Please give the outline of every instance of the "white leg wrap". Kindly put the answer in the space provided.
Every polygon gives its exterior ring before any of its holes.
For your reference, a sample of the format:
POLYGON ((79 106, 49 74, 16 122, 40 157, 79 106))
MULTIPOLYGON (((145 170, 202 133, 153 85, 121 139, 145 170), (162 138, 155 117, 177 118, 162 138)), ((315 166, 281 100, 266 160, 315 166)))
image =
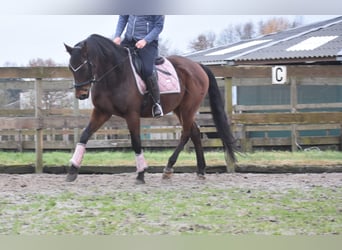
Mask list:
POLYGON ((75 150, 73 155, 70 161, 71 164, 76 167, 79 168, 81 167, 81 165, 85 151, 86 151, 85 144, 79 143, 78 143, 75 150))
POLYGON ((140 154, 136 155, 135 154, 136 160, 136 164, 137 172, 142 172, 147 168, 148 168, 147 164, 143 155, 143 153, 140 154))

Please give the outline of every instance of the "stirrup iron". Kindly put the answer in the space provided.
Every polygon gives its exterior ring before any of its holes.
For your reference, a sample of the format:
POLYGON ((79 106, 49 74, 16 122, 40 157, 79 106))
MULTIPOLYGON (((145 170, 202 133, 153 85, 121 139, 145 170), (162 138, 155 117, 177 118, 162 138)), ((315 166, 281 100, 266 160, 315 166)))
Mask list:
POLYGON ((154 118, 158 118, 163 116, 164 114, 163 115, 163 110, 160 104, 159 103, 155 103, 152 107, 152 114, 154 118), (155 109, 159 109, 160 113, 160 115, 159 113, 156 117, 155 110, 155 109))

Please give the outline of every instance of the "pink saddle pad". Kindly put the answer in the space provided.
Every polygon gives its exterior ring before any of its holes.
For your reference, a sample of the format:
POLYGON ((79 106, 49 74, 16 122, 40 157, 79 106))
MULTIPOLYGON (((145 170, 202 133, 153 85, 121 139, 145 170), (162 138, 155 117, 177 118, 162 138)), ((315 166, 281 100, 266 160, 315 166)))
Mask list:
MULTIPOLYGON (((159 65, 156 65, 158 76, 158 82, 160 91, 160 95, 161 94, 180 93, 180 85, 178 76, 173 66, 170 61, 166 58, 164 58, 164 63, 159 65)), ((138 90, 142 95, 147 92, 146 86, 144 82, 140 76, 136 71, 134 66, 133 65, 131 56, 129 56, 130 63, 133 70, 138 90)))

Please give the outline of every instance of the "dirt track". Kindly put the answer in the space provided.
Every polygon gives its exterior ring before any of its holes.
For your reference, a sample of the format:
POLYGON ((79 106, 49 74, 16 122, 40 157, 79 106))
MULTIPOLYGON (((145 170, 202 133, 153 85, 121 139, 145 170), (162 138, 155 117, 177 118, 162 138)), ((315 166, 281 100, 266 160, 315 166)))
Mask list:
POLYGON ((198 180, 195 174, 175 174, 171 180, 167 181, 162 180, 161 174, 146 174, 146 185, 134 185, 136 173, 130 173, 128 174, 102 175, 79 175, 78 179, 72 183, 68 183, 64 181, 66 175, 36 174, 16 175, 0 174, 0 197, 27 193, 36 194, 55 194, 62 193, 66 191, 82 194, 89 194, 100 193, 107 194, 112 192, 125 190, 130 191, 144 191, 160 189, 164 190, 167 189, 175 190, 180 189, 197 190, 208 187, 217 188, 246 188, 263 190, 263 189, 279 191, 291 188, 299 188, 304 189, 319 186, 333 189, 342 186, 342 173, 306 174, 241 174, 237 173, 231 174, 206 174, 206 180, 198 180))

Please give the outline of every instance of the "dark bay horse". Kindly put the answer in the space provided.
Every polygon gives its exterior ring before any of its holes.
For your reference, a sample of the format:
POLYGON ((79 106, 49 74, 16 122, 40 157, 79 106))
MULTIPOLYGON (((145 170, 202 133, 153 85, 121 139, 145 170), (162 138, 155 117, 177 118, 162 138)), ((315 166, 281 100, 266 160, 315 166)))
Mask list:
MULTIPOLYGON (((137 88, 129 60, 128 49, 113 43, 110 39, 97 35, 92 35, 72 47, 65 45, 67 51, 70 55, 69 67, 74 77, 75 97, 81 100, 88 98, 91 90, 91 96, 94 107, 88 124, 82 133, 71 161, 71 165, 66 180, 74 181, 77 177, 85 150, 85 146, 92 134, 96 131, 113 115, 119 116, 125 119, 131 136, 131 143, 136 156, 137 175, 136 183, 144 183, 144 175, 147 164, 143 155, 140 136, 140 117, 152 117, 151 110, 152 101, 148 101, 143 107, 144 96, 140 94, 137 88)), ((206 165, 200 135, 200 131, 195 121, 195 115, 199 108, 202 101, 207 93, 209 94, 210 104, 213 117, 218 133, 222 140, 224 148, 231 161, 235 163, 235 148, 229 122, 224 110, 224 104, 214 75, 207 67, 180 56, 170 56, 169 60, 175 68, 181 84, 181 92, 176 94, 166 94, 161 96, 161 103, 165 114, 173 111, 182 126, 182 131, 180 141, 174 152, 169 159, 164 171, 164 178, 170 177, 179 154, 190 138, 194 144, 197 160, 197 173, 200 178, 204 178, 206 165)))

